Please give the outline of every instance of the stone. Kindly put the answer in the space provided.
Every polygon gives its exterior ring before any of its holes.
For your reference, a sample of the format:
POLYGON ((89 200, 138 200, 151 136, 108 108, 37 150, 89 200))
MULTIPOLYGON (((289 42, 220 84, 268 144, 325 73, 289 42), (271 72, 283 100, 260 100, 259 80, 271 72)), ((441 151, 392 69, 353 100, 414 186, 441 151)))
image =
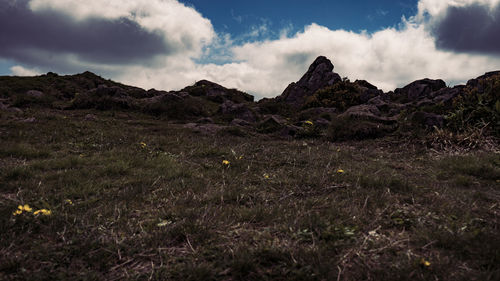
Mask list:
POLYGON ((244 127, 250 126, 253 124, 249 122, 242 119, 241 119, 236 118, 231 121, 231 125, 235 126, 239 126, 244 127))
POLYGON ((440 115, 432 113, 420 111, 416 112, 415 112, 410 115, 410 120, 415 124, 428 128, 434 128, 432 127, 442 128, 444 124, 444 117, 440 115))
POLYGON ((433 103, 437 104, 441 104, 440 103, 444 105, 449 106, 452 104, 453 99, 459 95, 463 90, 463 87, 458 86, 451 89, 447 88, 432 93, 432 99, 433 103))
POLYGON ((245 121, 253 123, 257 121, 257 117, 255 113, 244 103, 239 103, 237 104, 229 100, 226 100, 220 107, 220 111, 221 113, 226 115, 230 115, 234 118, 245 120, 245 121))
POLYGON ((204 117, 199 119, 194 123, 203 124, 213 124, 214 122, 214 120, 212 118, 208 117, 204 117))
POLYGON ((97 116, 93 114, 87 114, 86 116, 85 114, 84 120, 87 121, 95 121, 97 120, 97 116))
POLYGON ((193 130, 195 132, 207 135, 214 135, 223 129, 227 126, 223 126, 214 124, 202 124, 192 123, 188 123, 182 126, 184 127, 184 128, 193 130))
POLYGON ((385 117, 381 116, 381 112, 375 105, 371 104, 363 104, 348 108, 345 112, 338 116, 341 118, 360 119, 390 124, 396 123, 397 119, 394 117, 385 117))
POLYGON ((26 92, 26 95, 30 97, 37 98, 42 98, 44 95, 44 93, 40 91, 36 90, 30 90, 26 92))
POLYGON ((286 124, 286 120, 282 117, 278 115, 272 115, 270 116, 266 116, 264 120, 257 125, 257 129, 261 132, 266 133, 271 133, 276 132, 284 128, 286 124))
POLYGON ((396 89, 394 93, 398 99, 402 98, 407 101, 416 101, 422 98, 426 97, 433 92, 447 87, 445 82, 441 79, 435 80, 430 79, 426 78, 427 79, 423 79, 415 81, 402 88, 396 89))
POLYGON ((22 123, 32 123, 36 122, 36 118, 35 117, 32 117, 28 118, 21 120, 22 123))
POLYGON ((317 90, 331 85, 342 80, 339 74, 333 72, 334 67, 330 60, 323 56, 317 58, 298 82, 289 85, 278 99, 290 104, 295 107, 299 107, 303 105, 306 98, 314 94, 317 90))

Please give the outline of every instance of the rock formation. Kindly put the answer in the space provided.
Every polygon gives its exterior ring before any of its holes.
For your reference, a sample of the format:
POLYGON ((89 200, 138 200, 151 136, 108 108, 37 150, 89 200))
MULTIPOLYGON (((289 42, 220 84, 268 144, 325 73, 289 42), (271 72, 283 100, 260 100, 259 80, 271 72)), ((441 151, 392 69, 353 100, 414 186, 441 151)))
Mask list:
POLYGON ((341 81, 341 78, 339 74, 333 72, 334 66, 329 59, 323 56, 319 56, 312 64, 307 71, 298 82, 289 85, 278 99, 294 106, 295 107, 299 107, 304 104, 305 98, 312 95, 319 89, 332 85, 336 82, 341 81))

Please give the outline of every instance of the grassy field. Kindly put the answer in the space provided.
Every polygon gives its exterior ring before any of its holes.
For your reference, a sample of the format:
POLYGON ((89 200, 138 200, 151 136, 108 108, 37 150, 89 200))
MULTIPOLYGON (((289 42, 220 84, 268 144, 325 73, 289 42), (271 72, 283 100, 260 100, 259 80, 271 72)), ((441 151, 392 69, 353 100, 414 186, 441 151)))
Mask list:
POLYGON ((214 136, 199 135, 170 122, 139 114, 120 112, 93 112, 97 120, 85 121, 86 111, 52 111, 31 109, 21 118, 4 114, 0 119, 0 280, 399 280, 500 280, 500 154, 490 151, 472 151, 465 153, 434 151, 418 144, 389 138, 367 141, 334 143, 317 139, 286 140, 263 136, 234 136, 229 129, 214 136))

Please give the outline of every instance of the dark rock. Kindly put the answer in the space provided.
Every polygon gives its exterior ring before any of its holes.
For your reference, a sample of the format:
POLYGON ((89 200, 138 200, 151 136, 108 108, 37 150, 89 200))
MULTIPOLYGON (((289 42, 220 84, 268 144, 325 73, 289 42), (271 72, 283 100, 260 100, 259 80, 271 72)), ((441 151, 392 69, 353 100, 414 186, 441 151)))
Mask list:
POLYGON ((86 116, 85 114, 84 120, 89 121, 95 121, 97 120, 97 116, 93 114, 87 114, 86 116))
POLYGON ((6 109, 8 110, 7 111, 15 113, 19 113, 19 114, 23 113, 23 110, 19 109, 21 108, 15 107, 10 107, 6 109))
POLYGON ((331 123, 328 132, 328 138, 335 141, 356 140, 370 139, 382 137, 395 131, 398 127, 397 123, 390 124, 386 124, 374 121, 344 116, 340 116, 334 119, 331 123))
POLYGON ((292 137, 300 135, 304 130, 302 127, 291 125, 286 125, 281 129, 279 130, 278 135, 284 137, 292 137))
POLYGON ((322 118, 317 118, 319 119, 315 119, 313 123, 314 123, 314 125, 322 129, 324 129, 328 127, 330 123, 330 121, 326 119, 322 118))
POLYGON ((417 102, 416 101, 415 107, 418 108, 424 106, 431 106, 437 104, 431 100, 427 98, 423 98, 423 99, 417 102))
POLYGON ((29 118, 27 118, 20 121, 23 123, 33 123, 37 121, 35 117, 31 117, 29 118))
POLYGON ((286 126, 286 120, 282 117, 278 115, 272 115, 267 117, 261 122, 257 125, 257 128, 260 132, 265 133, 271 133, 276 132, 282 129, 286 126))
POLYGON ((105 85, 99 85, 95 90, 95 94, 100 97, 105 96, 109 96, 122 97, 127 96, 127 94, 122 88, 115 86, 109 87, 105 85))
POLYGON ((333 72, 334 67, 330 60, 323 56, 317 58, 298 82, 289 85, 278 99, 297 107, 301 107, 304 103, 306 97, 313 95, 317 90, 334 84, 334 83, 342 80, 338 74, 333 72))
POLYGON ((310 116, 319 116, 323 114, 332 114, 337 113, 337 109, 335 108, 317 107, 313 107, 315 108, 311 108, 303 110, 299 113, 302 115, 302 114, 310 116))
POLYGON ((188 123, 182 126, 185 128, 190 129, 194 131, 195 132, 207 135, 213 135, 226 128, 226 126, 224 126, 213 124, 202 124, 192 123, 188 123))
POLYGON ((214 122, 214 120, 212 118, 208 117, 204 117, 199 119, 194 123, 203 124, 213 124, 214 122))
POLYGON ((299 116, 299 120, 314 120, 320 118, 326 119, 330 119, 333 114, 337 113, 337 109, 336 108, 316 107, 312 107, 314 108, 309 108, 301 111, 298 115, 299 116))
POLYGON ((251 102, 255 101, 253 96, 235 89, 229 89, 222 86, 216 83, 206 80, 197 81, 193 86, 189 86, 181 90, 193 96, 204 97, 211 101, 218 103, 224 103, 227 99, 235 103, 251 102))
POLYGON ((236 118, 231 121, 231 125, 236 126, 240 126, 245 127, 250 126, 253 124, 249 122, 242 119, 240 119, 236 118))
POLYGON ((370 104, 362 104, 364 105, 359 105, 351 107, 339 116, 340 118, 351 119, 359 119, 389 124, 396 123, 397 119, 393 117, 385 117, 381 116, 381 113, 377 106, 370 104))
POLYGON ((446 84, 442 79, 435 80, 429 79, 424 79, 415 81, 404 87, 396 89, 394 93, 397 99, 403 99, 403 101, 415 101, 422 98, 426 97, 433 92, 441 89, 446 88, 446 84))
POLYGON ((359 99, 361 103, 365 103, 369 101, 371 99, 384 93, 383 92, 383 91, 378 89, 377 87, 370 83, 364 80, 357 80, 353 83, 356 84, 360 88, 361 94, 359 95, 359 99))
POLYGON ((464 90, 460 87, 456 87, 452 88, 445 88, 435 92, 431 94, 432 100, 433 104, 442 104, 448 106, 452 104, 453 99, 459 95, 464 90))
POLYGON ((36 90, 30 90, 26 92, 26 95, 29 97, 38 98, 42 98, 44 95, 44 93, 40 91, 36 90))
POLYGON ((378 88, 372 84, 368 82, 365 80, 356 80, 354 83, 371 90, 378 90, 378 88))
POLYGON ((439 128, 443 127, 444 123, 444 119, 443 116, 436 114, 427 112, 419 111, 411 114, 409 118, 412 122, 413 123, 420 126, 428 128, 432 128, 435 127, 439 128))
POLYGON ((236 118, 244 120, 248 122, 252 122, 252 123, 257 121, 257 117, 255 113, 246 105, 248 104, 242 103, 236 104, 229 100, 226 100, 220 107, 220 111, 221 113, 226 115, 230 115, 234 118, 236 118))
POLYGON ((366 103, 373 105, 374 105, 381 111, 387 112, 390 108, 390 101, 387 95, 380 95, 371 99, 366 103))

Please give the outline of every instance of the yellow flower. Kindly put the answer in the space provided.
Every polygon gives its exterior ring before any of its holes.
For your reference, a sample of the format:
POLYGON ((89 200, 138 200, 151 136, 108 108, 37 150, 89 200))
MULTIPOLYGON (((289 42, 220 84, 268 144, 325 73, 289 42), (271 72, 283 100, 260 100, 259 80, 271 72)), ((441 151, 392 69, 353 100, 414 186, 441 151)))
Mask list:
POLYGON ((65 202, 70 205, 74 205, 73 204, 72 200, 68 199, 66 199, 65 202))
POLYGON ((142 148, 148 147, 147 146, 147 144, 143 142, 140 143, 141 147, 142 148))
POLYGON ((339 169, 338 168, 337 173, 342 174, 346 172, 342 169, 339 169))
POLYGON ((22 210, 19 210, 19 209, 13 212, 13 214, 14 216, 22 214, 22 210))
POLYGON ((19 205, 18 208, 18 209, 22 211, 24 209, 23 205, 19 205))
POLYGON ((41 213, 42 214, 46 216, 50 216, 52 212, 49 210, 45 209, 41 209, 36 211, 35 210, 34 215, 37 215, 41 213))
POLYGON ((423 258, 422 258, 420 262, 420 264, 426 267, 428 267, 432 264, 431 263, 423 258))
POLYGON ((224 165, 228 165, 226 166, 230 165, 230 162, 227 160, 223 160, 222 163, 224 165))
POLYGON ((308 120, 309 121, 305 121, 305 124, 308 125, 312 126, 313 124, 313 122, 308 120))
POLYGON ((26 203, 23 207, 23 210, 27 212, 32 212, 32 208, 27 204, 26 203))
POLYGON ((266 173, 263 175, 265 179, 269 179, 270 178, 269 174, 266 173))

